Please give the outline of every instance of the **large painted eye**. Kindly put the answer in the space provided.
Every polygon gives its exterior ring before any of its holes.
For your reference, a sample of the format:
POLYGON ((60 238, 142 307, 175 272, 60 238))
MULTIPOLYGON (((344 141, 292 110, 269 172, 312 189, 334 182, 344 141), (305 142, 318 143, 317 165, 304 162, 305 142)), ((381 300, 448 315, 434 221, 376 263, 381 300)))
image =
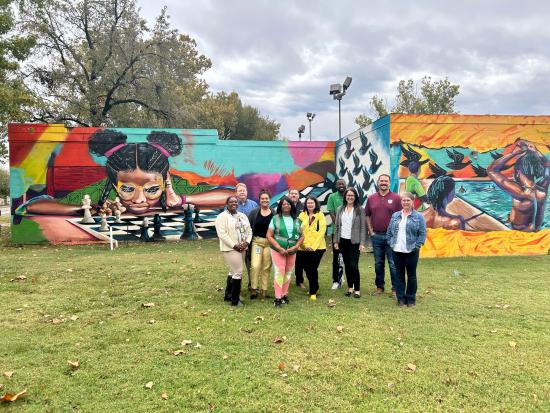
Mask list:
POLYGON ((158 192, 161 188, 160 185, 152 185, 152 186, 144 188, 144 191, 149 194, 154 194, 158 192))
POLYGON ((123 184, 123 185, 120 186, 120 191, 123 192, 127 193, 131 193, 135 191, 135 188, 131 186, 123 184))

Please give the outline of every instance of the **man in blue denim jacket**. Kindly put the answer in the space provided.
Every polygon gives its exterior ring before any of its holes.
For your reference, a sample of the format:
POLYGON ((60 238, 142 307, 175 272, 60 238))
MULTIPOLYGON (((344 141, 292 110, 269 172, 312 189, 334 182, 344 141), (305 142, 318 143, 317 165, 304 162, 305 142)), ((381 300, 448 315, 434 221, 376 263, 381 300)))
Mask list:
POLYGON ((388 242, 393 252, 396 269, 396 294, 397 302, 400 307, 406 306, 410 307, 414 307, 416 303, 417 280, 416 271, 419 255, 419 251, 426 239, 426 225, 423 216, 413 208, 414 196, 411 192, 404 192, 401 196, 401 202, 402 210, 394 213, 391 218, 387 231, 387 236, 388 242), (405 272, 407 275, 408 281, 405 280, 405 272))

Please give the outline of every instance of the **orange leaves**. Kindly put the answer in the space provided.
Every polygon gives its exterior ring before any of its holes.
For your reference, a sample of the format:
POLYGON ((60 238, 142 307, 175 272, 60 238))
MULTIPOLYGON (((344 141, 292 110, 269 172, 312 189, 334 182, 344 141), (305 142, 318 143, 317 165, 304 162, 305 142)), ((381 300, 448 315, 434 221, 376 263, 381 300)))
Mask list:
POLYGON ((15 394, 11 393, 7 393, 1 396, 0 399, 1 402, 14 402, 19 398, 27 394, 27 389, 25 389, 15 394))

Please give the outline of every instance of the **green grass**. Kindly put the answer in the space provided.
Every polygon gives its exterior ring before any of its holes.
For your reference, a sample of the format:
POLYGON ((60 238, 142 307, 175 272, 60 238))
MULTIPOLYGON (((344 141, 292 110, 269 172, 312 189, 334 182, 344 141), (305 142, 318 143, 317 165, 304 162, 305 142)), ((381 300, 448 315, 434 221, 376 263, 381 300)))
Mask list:
POLYGON ((366 293, 373 289, 372 253, 361 256, 363 299, 344 298, 342 290, 330 292, 329 253, 321 264, 321 296, 315 304, 303 292, 291 287, 291 304, 276 311, 269 302, 247 300, 244 309, 232 309, 221 300, 226 271, 214 240, 197 243, 123 245, 112 253, 103 246, 59 247, 52 246, 10 247, 5 243, 6 228, 0 261, 0 352, 0 372, 15 371, 13 378, 0 377, 1 393, 28 388, 28 395, 12 404, 2 406, 4 412, 173 412, 178 411, 253 412, 266 411, 299 412, 353 411, 414 412, 530 412, 550 410, 550 371, 548 348, 550 342, 548 257, 504 258, 423 259, 419 266, 419 297, 416 309, 398 308, 388 296, 374 297, 366 293), (81 368, 71 371, 66 361, 78 360, 81 368), (180 344, 185 339, 200 343, 200 348, 180 344), (409 362, 417 366, 416 372, 406 372, 409 362), (282 344, 274 344, 276 336, 287 337, 282 344), (180 348, 186 352, 178 357, 171 354, 180 348), (337 302, 333 309, 326 305, 331 298, 337 302), (144 309, 141 304, 153 302, 156 306, 144 309), (151 390, 144 387, 151 380, 154 384, 151 390), (23 275, 25 280, 9 281, 23 275))

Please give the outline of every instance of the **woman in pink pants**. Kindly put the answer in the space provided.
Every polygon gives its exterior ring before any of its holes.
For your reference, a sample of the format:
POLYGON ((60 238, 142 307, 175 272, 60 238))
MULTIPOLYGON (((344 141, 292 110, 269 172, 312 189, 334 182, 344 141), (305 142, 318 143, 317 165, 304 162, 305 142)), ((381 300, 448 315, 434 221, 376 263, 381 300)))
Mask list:
POLYGON ((285 196, 279 200, 276 215, 273 217, 268 229, 266 236, 271 248, 271 254, 274 272, 275 307, 280 307, 283 303, 288 305, 288 292, 291 281, 291 276, 295 265, 296 257, 296 253, 303 240, 300 223, 296 215, 296 207, 289 197, 285 196))

